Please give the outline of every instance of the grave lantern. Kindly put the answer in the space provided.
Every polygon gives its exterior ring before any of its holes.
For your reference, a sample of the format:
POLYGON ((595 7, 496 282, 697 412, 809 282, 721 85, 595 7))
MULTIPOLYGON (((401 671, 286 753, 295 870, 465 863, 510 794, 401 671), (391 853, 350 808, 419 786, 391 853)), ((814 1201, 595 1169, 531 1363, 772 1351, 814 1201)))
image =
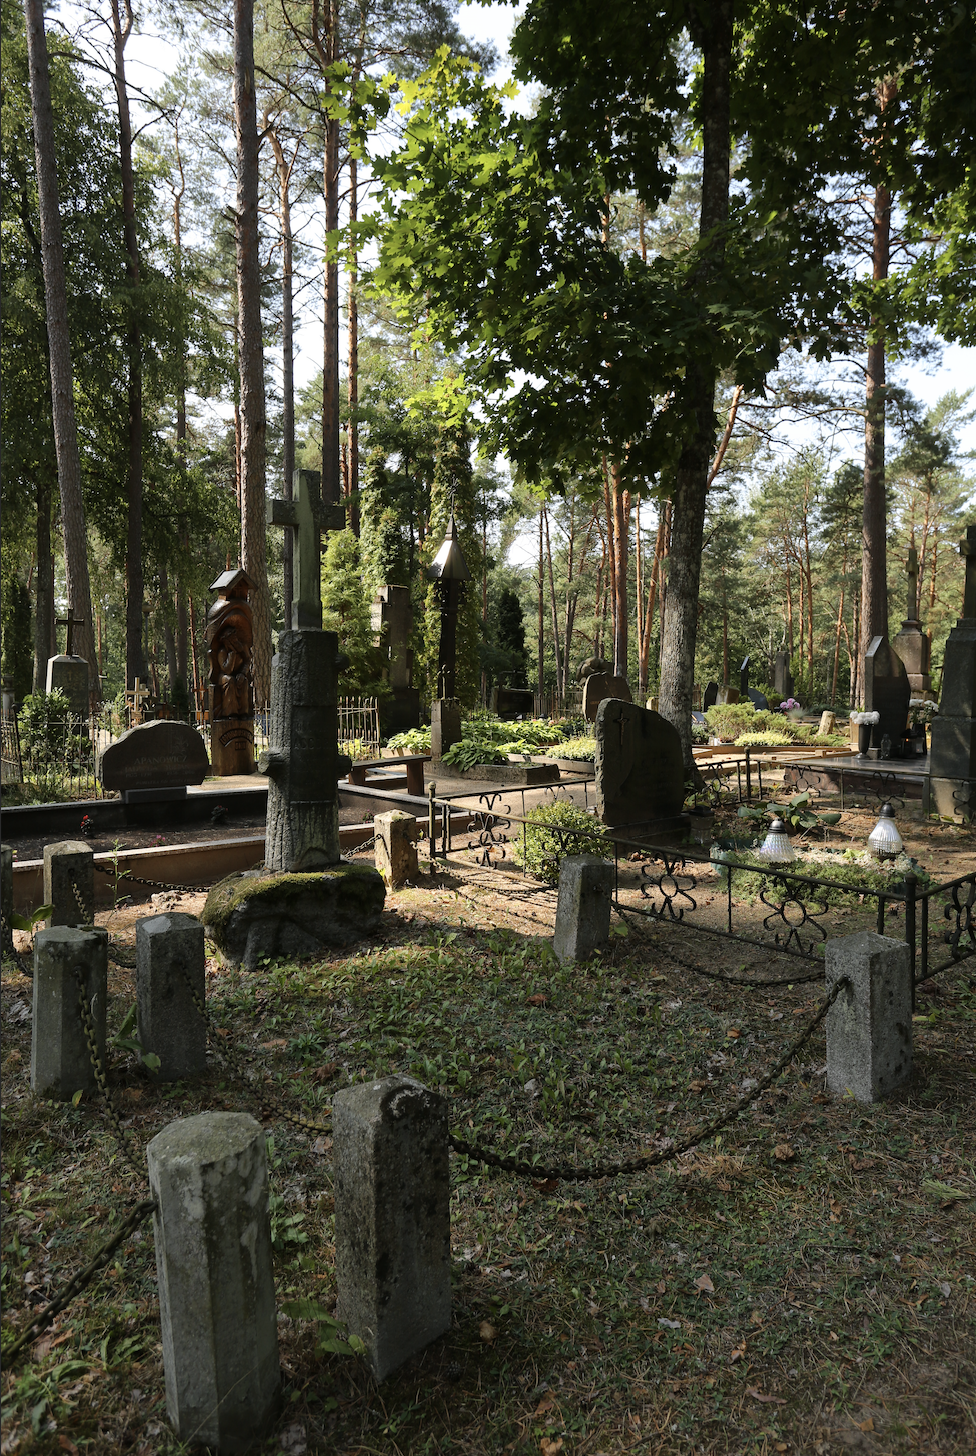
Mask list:
POLYGON ((894 859, 905 848, 895 821, 894 811, 890 803, 885 803, 882 808, 878 822, 868 837, 868 849, 880 859, 894 859))
POLYGON ((436 583, 440 606, 440 633, 438 663, 438 696, 447 699, 456 697, 456 652, 457 616, 463 584, 471 580, 471 575, 463 556, 454 515, 452 511, 446 536, 426 574, 428 580, 436 583))
POLYGON ((772 821, 765 841, 759 850, 758 854, 774 863, 782 863, 793 862, 796 858, 796 854, 785 828, 784 820, 776 816, 772 821))

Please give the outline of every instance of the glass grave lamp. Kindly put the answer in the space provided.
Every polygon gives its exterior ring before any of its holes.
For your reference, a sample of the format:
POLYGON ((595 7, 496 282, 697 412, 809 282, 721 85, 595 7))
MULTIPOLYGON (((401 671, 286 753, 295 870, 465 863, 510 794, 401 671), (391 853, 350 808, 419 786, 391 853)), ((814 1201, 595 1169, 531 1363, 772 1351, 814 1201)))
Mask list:
POLYGON ((868 838, 868 849, 881 860, 894 859, 904 848, 903 841, 896 825, 894 811, 890 803, 885 803, 881 810, 879 819, 868 838))
POLYGON ((772 820, 766 839, 758 851, 759 855, 774 863, 788 863, 796 860, 797 856, 787 833, 784 821, 777 817, 772 820))

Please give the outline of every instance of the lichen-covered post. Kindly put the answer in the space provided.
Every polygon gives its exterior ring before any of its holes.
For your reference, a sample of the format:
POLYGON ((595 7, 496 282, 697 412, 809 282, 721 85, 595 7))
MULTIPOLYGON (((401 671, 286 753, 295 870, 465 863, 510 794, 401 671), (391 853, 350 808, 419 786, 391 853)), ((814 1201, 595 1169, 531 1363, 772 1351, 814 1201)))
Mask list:
POLYGON ((608 941, 614 869, 611 862, 594 855, 567 856, 560 863, 558 897, 552 948, 560 962, 584 960, 608 941))
POLYGON ((94 874, 93 853, 90 847, 82 842, 65 841, 46 845, 43 852, 43 887, 44 903, 53 906, 48 925, 83 926, 91 923, 94 915, 94 874))
POLYGON ((243 1452, 261 1439, 276 1413, 280 1389, 275 1296, 272 1268, 267 1158, 264 1132, 255 1119, 244 1113, 208 1113, 171 1123, 147 1147, 151 1191, 158 1204, 154 1224, 167 1411, 178 1438, 227 1453, 243 1452))
POLYGON ((450 1328, 450 1192, 446 1101, 409 1077, 393 1076, 340 1091, 333 1100, 333 1138, 338 1312, 352 1333, 365 1343, 375 1377, 379 1381, 450 1328))
POLYGON ((418 876, 418 854, 415 842, 417 831, 416 821, 413 815, 397 811, 374 815, 375 851, 375 866, 391 889, 397 889, 418 876))
POLYGON ((170 913, 141 919, 136 925, 136 998, 138 1037, 144 1052, 152 1052, 161 1061, 155 1075, 162 1080, 175 1080, 205 1072, 207 1063, 207 1025, 202 1010, 205 1000, 205 965, 204 926, 194 915, 170 913))
POLYGON ((840 991, 826 1017, 827 1084, 835 1095, 851 1094, 858 1102, 871 1103, 890 1094, 910 1078, 912 1069, 912 975, 911 950, 907 943, 868 931, 827 941, 825 956, 826 982, 828 991, 844 978, 850 983, 840 991))
POLYGON ((81 1013, 81 994, 76 971, 80 971, 86 1008, 93 1026, 97 1054, 104 1067, 106 1038, 108 930, 104 929, 55 926, 39 931, 34 942, 33 1010, 31 1054, 31 1087, 36 1096, 48 1099, 70 1099, 77 1091, 96 1092, 97 1083, 81 1013))

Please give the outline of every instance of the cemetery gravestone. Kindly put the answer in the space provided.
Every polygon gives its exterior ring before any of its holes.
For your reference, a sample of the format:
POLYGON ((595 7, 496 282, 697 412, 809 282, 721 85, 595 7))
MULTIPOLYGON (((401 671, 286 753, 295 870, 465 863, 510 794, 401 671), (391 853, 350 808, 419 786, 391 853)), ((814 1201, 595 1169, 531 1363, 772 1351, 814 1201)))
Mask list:
POLYGON ((533 715, 535 694, 530 689, 497 686, 492 689, 491 709, 500 719, 510 721, 520 718, 529 718, 533 715))
POLYGON ((747 654, 740 666, 740 698, 744 700, 750 696, 749 681, 750 658, 747 654))
POLYGON ((680 738, 676 729, 659 714, 610 697, 601 703, 596 720, 595 772, 597 813, 605 824, 619 826, 673 818, 681 814, 685 795, 683 758, 680 738))
POLYGON ((387 674, 393 697, 392 703, 384 704, 383 714, 387 727, 400 731, 418 727, 420 722, 420 693, 412 684, 412 650, 409 645, 413 617, 409 587, 382 584, 371 604, 371 626, 379 646, 384 640, 389 656, 387 674))
POLYGON ((919 564, 917 551, 914 547, 909 549, 906 571, 908 579, 907 604, 907 617, 892 645, 905 665, 913 697, 931 693, 930 661, 930 642, 918 619, 918 584, 919 564))
POLYGON ((930 761, 931 785, 940 814, 972 818, 976 805, 976 524, 971 524, 959 549, 965 561, 965 581, 962 615, 951 630, 946 643, 939 714, 933 719, 930 761))
POLYGON ((904 664, 884 634, 873 637, 865 654, 863 679, 865 711, 879 713, 879 718, 872 731, 873 746, 880 748, 885 737, 889 738, 894 755, 900 757, 907 723, 911 690, 904 664))
POLYGON ((584 682, 583 712, 587 722, 595 722, 600 704, 607 699, 621 700, 630 703, 632 698, 629 686, 624 678, 610 673, 595 672, 587 675, 584 682))
POLYGON ((61 690, 67 698, 72 715, 87 718, 89 711, 89 668, 86 659, 72 654, 74 628, 81 625, 81 619, 74 616, 73 609, 69 605, 65 619, 58 619, 57 625, 66 627, 66 654, 53 656, 47 663, 46 692, 61 690))
POLYGON ((252 669, 253 626, 248 594, 254 583, 242 569, 223 572, 209 587, 220 594, 208 613, 205 635, 210 657, 211 719, 211 749, 214 775, 219 776, 254 773, 254 711, 252 669))
POLYGON ((740 699, 740 695, 738 690, 727 685, 718 688, 716 699, 717 705, 729 705, 737 703, 740 699))
POLYGON ((707 713, 708 709, 716 705, 718 697, 718 683, 711 681, 706 685, 702 699, 702 705, 703 711, 707 713))
POLYGON ((431 706, 431 749, 432 761, 436 763, 442 759, 444 753, 454 744, 460 741, 462 736, 460 704, 455 700, 440 698, 434 700, 431 706))
POLYGON ((748 689, 748 697, 757 711, 760 710, 766 711, 769 707, 768 700, 765 695, 755 688, 748 689))
POLYGON ((205 743, 200 733, 187 724, 176 721, 161 720, 137 725, 124 733, 99 756, 98 776, 104 788, 119 790, 124 801, 162 800, 185 797, 187 785, 202 784, 210 769, 205 743))

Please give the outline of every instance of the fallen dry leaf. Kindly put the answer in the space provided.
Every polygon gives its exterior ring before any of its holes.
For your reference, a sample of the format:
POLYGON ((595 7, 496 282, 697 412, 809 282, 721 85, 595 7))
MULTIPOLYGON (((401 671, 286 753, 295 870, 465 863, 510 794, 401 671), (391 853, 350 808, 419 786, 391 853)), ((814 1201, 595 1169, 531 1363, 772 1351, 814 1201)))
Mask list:
POLYGON ((543 1415, 552 1410, 555 1404, 555 1400, 551 1393, 546 1393, 540 1401, 534 1413, 537 1416, 543 1415))
POLYGON ((730 1352, 730 1359, 733 1364, 745 1356, 747 1347, 746 1341, 744 1340, 730 1352))
POLYGON ((563 1448, 563 1438, 557 1438, 552 1440, 544 1436, 540 1442, 540 1450, 543 1456, 556 1456, 563 1448))
POLYGON ((275 1038, 260 1044, 262 1049, 272 1049, 285 1047, 289 1044, 286 1038, 275 1038))
POLYGON ((774 1156, 778 1161, 785 1162, 792 1161, 795 1157, 795 1151, 789 1143, 779 1143, 774 1148, 774 1156))
POLYGON ((331 1149, 333 1142, 332 1138, 328 1137, 318 1137, 312 1145, 312 1151, 318 1154, 322 1154, 331 1149))
POLYGON ((695 1287, 699 1290, 710 1294, 715 1292, 715 1288, 713 1282, 707 1274, 702 1274, 695 1282, 695 1287))
POLYGON ((62 1450, 68 1452, 70 1456, 79 1456, 78 1448, 64 1433, 59 1433, 59 1445, 62 1450))
POLYGON ((769 1395, 761 1392, 755 1387, 746 1387, 746 1394, 763 1403, 786 1404, 784 1399, 769 1395))
POLYGON ((497 1338, 498 1330, 487 1320, 483 1320, 479 1327, 479 1336, 481 1340, 489 1343, 493 1341, 497 1338))
POLYGON ((831 1212, 838 1215, 843 1212, 843 1206, 838 1200, 832 1200, 830 1204, 831 1212))
POLYGON ((533 1182, 533 1187, 540 1192, 549 1193, 555 1191, 559 1186, 559 1181, 556 1179, 548 1179, 543 1181, 533 1182))
POLYGON ((542 993, 537 993, 526 998, 526 1004, 540 1007, 548 1004, 548 997, 542 993))
POLYGON ((727 1037, 734 1039, 741 1038, 741 1031, 737 1028, 730 1028, 727 1033, 727 1037))
POLYGON ((865 1432, 874 1432, 874 1425, 873 1418, 869 1417, 861 1423, 855 1423, 860 1431, 865 1432))

